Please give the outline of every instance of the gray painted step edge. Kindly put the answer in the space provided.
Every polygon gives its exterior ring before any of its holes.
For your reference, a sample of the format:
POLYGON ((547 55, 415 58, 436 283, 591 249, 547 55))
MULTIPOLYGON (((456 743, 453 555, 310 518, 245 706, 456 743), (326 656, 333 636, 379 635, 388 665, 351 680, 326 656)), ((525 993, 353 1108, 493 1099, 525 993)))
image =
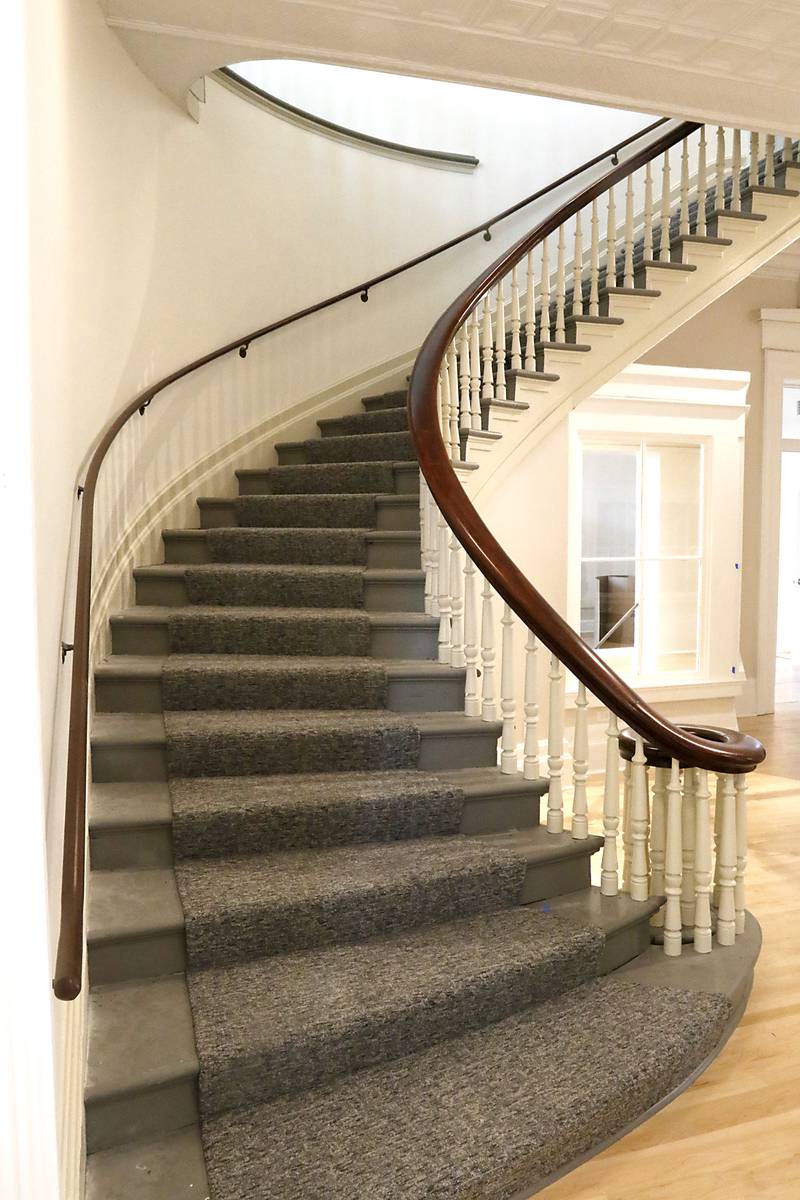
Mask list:
MULTIPOLYGON (((378 530, 365 532, 366 554, 366 567, 374 568, 420 569, 420 537, 418 532, 408 531, 378 530)), ((165 529, 162 533, 166 563, 192 565, 207 564, 213 561, 209 552, 205 529, 165 529)), ((297 561, 296 566, 307 565, 297 561)))

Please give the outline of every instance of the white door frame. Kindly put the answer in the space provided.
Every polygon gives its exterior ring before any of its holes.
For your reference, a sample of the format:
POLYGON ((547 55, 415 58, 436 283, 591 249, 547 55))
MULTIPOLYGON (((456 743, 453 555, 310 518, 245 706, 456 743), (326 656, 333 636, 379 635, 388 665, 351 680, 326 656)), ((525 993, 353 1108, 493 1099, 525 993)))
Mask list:
POLYGON ((761 503, 757 649, 755 701, 757 714, 774 711, 775 676, 777 637, 780 524, 783 390, 786 381, 800 381, 800 309, 762 309, 760 314, 762 330, 763 378, 761 466, 761 503))

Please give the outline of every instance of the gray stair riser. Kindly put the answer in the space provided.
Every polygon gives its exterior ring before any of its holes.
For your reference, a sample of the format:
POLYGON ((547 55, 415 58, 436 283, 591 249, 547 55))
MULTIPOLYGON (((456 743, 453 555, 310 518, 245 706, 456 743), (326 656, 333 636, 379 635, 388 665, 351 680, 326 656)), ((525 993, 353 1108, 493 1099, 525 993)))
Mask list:
POLYGON ((373 396, 363 398, 361 402, 365 410, 369 412, 391 408, 403 408, 407 406, 407 392, 403 391, 397 391, 383 395, 373 396))
POLYGON ((183 536, 173 533, 165 532, 162 536, 164 547, 164 562, 169 563, 191 565, 206 564, 211 561, 206 538, 201 534, 183 536))
MULTIPOLYGON (((92 868, 98 870, 155 869, 172 867, 174 861, 171 826, 160 824, 153 826, 133 826, 109 830, 90 830, 90 849, 92 868)), ((520 793, 501 796, 470 795, 465 801, 460 831, 465 834, 486 834, 533 828, 539 824, 540 798, 529 793, 520 793)))
MULTIPOLYGON (((411 712, 457 711, 464 705, 464 672, 454 672, 453 677, 431 678, 420 677, 390 678, 388 682, 387 708, 394 711, 411 712)), ((145 679, 122 674, 115 676, 105 675, 95 676, 95 706, 97 712, 120 712, 159 713, 163 711, 162 683, 160 675, 145 679)), ((273 706, 265 705, 265 711, 273 706)))
MULTIPOLYGON (((435 657, 437 652, 437 629, 431 626, 397 626, 374 626, 370 633, 370 653, 372 657, 390 659, 416 659, 429 660, 435 657)), ((112 654, 143 656, 163 656, 171 653, 168 626, 166 622, 138 622, 128 621, 111 621, 112 635, 112 654)), ((125 711, 124 707, 113 711, 125 711)), ((133 711, 153 711, 147 709, 133 711)))
MULTIPOLYGON (((424 579, 394 580, 364 580, 363 586, 364 608, 369 611, 424 612, 424 579)), ((181 607, 190 603, 184 579, 179 576, 140 575, 135 582, 136 603, 140 605, 162 607, 181 607)))
POLYGON ((327 437, 376 432, 396 432, 407 431, 408 425, 406 405, 395 407, 374 409, 355 415, 328 420, 324 419, 317 423, 322 438, 327 437))
POLYGON ((164 607, 181 607, 189 604, 189 598, 183 577, 174 577, 140 576, 135 579, 135 601, 137 605, 164 607))
MULTIPOLYGON (((275 494, 304 494, 291 492, 285 493, 275 483, 274 478, 266 471, 237 475, 239 496, 275 494)), ((404 495, 419 494, 419 469, 415 463, 395 465, 393 469, 395 493, 404 495)), ((307 494, 317 494, 324 493, 326 489, 320 486, 319 490, 307 494)))
MULTIPOLYGON (((91 743, 92 779, 97 783, 162 781, 167 779, 166 741, 147 743, 117 741, 107 742, 102 740, 91 743)), ((497 736, 493 725, 487 725, 486 732, 467 727, 463 731, 444 733, 426 730, 421 732, 418 769, 432 771, 472 767, 495 766, 497 758, 497 736)))
POLYGON ((379 569, 405 569, 420 570, 421 557, 419 537, 409 534, 408 538, 384 541, 367 537, 367 567, 379 569))
POLYGON ((609 934, 602 952, 598 969, 598 974, 607 974, 644 953, 651 943, 652 930, 648 918, 621 930, 609 934))
MULTIPOLYGON (((414 531, 419 528, 420 520, 418 503, 409 503, 403 500, 388 500, 378 499, 375 508, 375 527, 379 530, 403 530, 414 531)), ((202 529, 235 527, 239 525, 237 506, 235 500, 205 500, 199 505, 200 525, 202 529)), ((286 527, 280 525, 275 528, 286 527)))
POLYGON ((306 451, 302 445, 293 446, 287 445, 277 448, 278 465, 302 465, 306 464, 308 460, 306 451))
POLYGON ((119 1096, 107 1097, 86 1103, 86 1151, 90 1153, 174 1131, 199 1122, 196 1073, 184 1078, 119 1096))
MULTIPOLYGON (((184 930, 180 928, 170 932, 142 933, 134 937, 123 937, 98 944, 90 941, 88 948, 89 972, 92 986, 152 978, 185 971, 185 949, 184 930)), ((589 854, 575 856, 529 866, 523 884, 518 903, 529 903, 547 896, 562 895, 589 886, 589 854)), ((623 954, 623 947, 633 947, 634 938, 623 938, 614 955, 623 954)), ((645 935, 649 944, 649 917, 644 918, 645 935)), ((632 958, 639 951, 633 949, 632 958)))

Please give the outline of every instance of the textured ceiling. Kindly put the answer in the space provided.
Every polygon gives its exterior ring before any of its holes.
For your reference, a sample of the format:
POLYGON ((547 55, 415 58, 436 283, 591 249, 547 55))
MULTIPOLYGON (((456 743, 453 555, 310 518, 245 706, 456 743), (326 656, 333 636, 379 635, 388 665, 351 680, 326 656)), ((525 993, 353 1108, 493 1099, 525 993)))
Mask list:
POLYGON ((141 65, 168 93, 180 98, 194 80, 214 67, 246 57, 299 56, 544 92, 672 115, 700 116, 795 133, 800 125, 800 0, 543 0, 104 0, 108 17, 141 65))

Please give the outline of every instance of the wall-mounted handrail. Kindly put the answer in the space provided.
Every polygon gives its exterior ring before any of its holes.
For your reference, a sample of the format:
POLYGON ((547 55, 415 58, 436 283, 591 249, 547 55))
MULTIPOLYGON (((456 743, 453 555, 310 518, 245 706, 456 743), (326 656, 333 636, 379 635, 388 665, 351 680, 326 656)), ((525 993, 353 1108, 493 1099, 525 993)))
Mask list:
POLYGON ((674 725, 645 702, 596 652, 592 650, 536 589, 495 538, 470 501, 453 468, 441 433, 437 387, 445 354, 462 322, 496 283, 507 275, 524 257, 573 216, 634 171, 668 151, 700 127, 696 122, 685 122, 664 133, 559 207, 485 270, 457 297, 434 325, 421 348, 412 373, 408 403, 410 428, 424 478, 445 520, 473 563, 520 619, 585 687, 631 728, 682 764, 733 774, 750 771, 765 758, 764 748, 753 739, 733 736, 725 744, 674 725))
POLYGON ((138 394, 104 429, 91 455, 83 482, 77 489, 82 507, 79 531, 76 585, 67 758, 60 925, 53 986, 56 997, 65 1001, 76 998, 82 987, 84 924, 86 810, 92 554, 95 491, 102 464, 118 433, 136 413, 143 414, 154 398, 171 385, 207 365, 237 350, 245 358, 250 343, 355 296, 368 301, 370 289, 426 262, 480 233, 490 237, 489 229, 610 157, 615 162, 619 152, 668 122, 663 118, 616 144, 488 220, 390 270, 243 335, 173 371, 138 394))

